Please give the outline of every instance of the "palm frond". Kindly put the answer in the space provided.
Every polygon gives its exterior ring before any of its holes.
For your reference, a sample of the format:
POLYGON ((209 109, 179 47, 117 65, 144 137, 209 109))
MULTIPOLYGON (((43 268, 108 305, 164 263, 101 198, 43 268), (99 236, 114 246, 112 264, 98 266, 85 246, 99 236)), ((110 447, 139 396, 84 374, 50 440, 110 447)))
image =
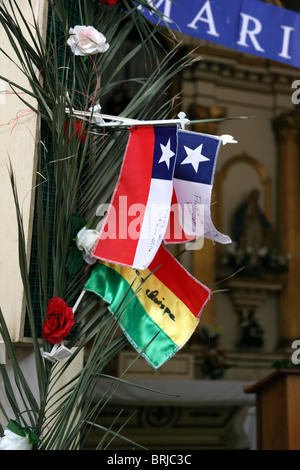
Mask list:
MULTIPOLYGON (((98 127, 91 119, 81 121, 87 138, 84 142, 76 133, 76 118, 65 109, 89 111, 96 104, 103 101, 124 82, 134 84, 136 91, 121 113, 126 116, 145 120, 155 112, 156 118, 165 117, 171 113, 172 97, 167 93, 174 76, 193 63, 192 57, 180 57, 175 39, 168 29, 150 24, 141 13, 140 7, 157 10, 146 1, 120 0, 113 9, 93 0, 78 0, 78 18, 81 23, 91 24, 105 35, 110 45, 109 52, 84 59, 73 55, 67 43, 69 28, 73 26, 64 0, 49 1, 49 21, 47 39, 40 29, 31 1, 27 0, 32 15, 31 22, 25 17, 21 7, 16 0, 0 3, 0 23, 17 58, 12 59, 2 46, 0 52, 22 72, 29 86, 20 85, 9 77, 0 76, 16 94, 23 104, 38 115, 43 129, 47 129, 48 141, 43 135, 37 145, 37 180, 35 190, 35 218, 34 222, 37 252, 38 313, 34 307, 29 261, 17 187, 12 166, 10 170, 11 186, 15 204, 18 233, 19 265, 22 279, 39 391, 39 396, 35 397, 20 367, 3 315, 0 309, 0 333, 5 343, 13 371, 14 381, 10 379, 4 365, 0 364, 0 371, 4 383, 6 396, 16 420, 34 430, 42 440, 35 447, 46 450, 78 449, 85 446, 85 437, 94 426, 105 432, 97 448, 105 448, 112 438, 124 438, 112 429, 114 421, 108 429, 97 423, 97 418, 124 379, 115 378, 113 386, 100 398, 96 396, 97 380, 105 375, 105 367, 128 343, 119 329, 118 319, 130 298, 125 297, 114 317, 95 296, 87 294, 75 313, 76 325, 67 343, 73 354, 62 363, 53 365, 43 358, 42 351, 50 352, 51 346, 42 336, 36 325, 44 323, 49 298, 57 295, 73 306, 91 272, 91 268, 83 264, 79 271, 70 275, 66 268, 72 242, 72 222, 74 214, 79 214, 93 226, 98 223, 97 208, 110 200, 120 168, 128 135, 127 129, 98 127), (124 78, 121 72, 142 55, 146 72, 142 77, 124 78), (72 365, 85 352, 81 371, 64 383, 64 378, 72 365), (133 36, 139 38, 123 55, 121 46, 133 36), (155 110, 152 105, 157 94, 165 94, 164 102, 155 110)), ((0 409, 7 415, 4 408, 0 403, 0 409)))

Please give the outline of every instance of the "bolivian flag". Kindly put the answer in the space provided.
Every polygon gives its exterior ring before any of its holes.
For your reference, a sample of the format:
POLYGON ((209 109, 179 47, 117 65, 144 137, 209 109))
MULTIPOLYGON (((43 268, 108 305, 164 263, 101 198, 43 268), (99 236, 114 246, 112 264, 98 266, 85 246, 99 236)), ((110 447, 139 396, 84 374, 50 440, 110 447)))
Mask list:
POLYGON ((154 259, 147 269, 139 270, 102 261, 97 263, 84 289, 96 294, 109 304, 110 311, 117 316, 122 330, 134 348, 141 353, 151 366, 156 369, 173 356, 188 340, 193 333, 199 321, 203 308, 210 298, 211 290, 190 275, 162 244, 154 259))

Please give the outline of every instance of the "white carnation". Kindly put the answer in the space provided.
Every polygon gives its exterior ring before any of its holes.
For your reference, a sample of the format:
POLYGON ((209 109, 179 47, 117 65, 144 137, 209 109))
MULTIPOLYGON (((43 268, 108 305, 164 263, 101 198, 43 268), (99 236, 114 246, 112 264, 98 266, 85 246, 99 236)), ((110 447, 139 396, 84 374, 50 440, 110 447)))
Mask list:
POLYGON ((32 450, 32 444, 30 444, 27 436, 20 436, 9 430, 5 430, 4 432, 4 436, 0 439, 0 450, 32 450))
POLYGON ((74 54, 79 56, 83 56, 90 55, 98 53, 102 53, 108 50, 109 45, 106 41, 106 37, 92 26, 77 25, 73 28, 69 28, 69 38, 67 42, 71 49, 74 54))
POLYGON ((89 264, 94 264, 97 260, 95 257, 91 256, 94 246, 99 236, 99 231, 95 230, 86 229, 86 227, 83 227, 78 233, 76 243, 79 250, 83 252, 83 257, 85 261, 89 264))

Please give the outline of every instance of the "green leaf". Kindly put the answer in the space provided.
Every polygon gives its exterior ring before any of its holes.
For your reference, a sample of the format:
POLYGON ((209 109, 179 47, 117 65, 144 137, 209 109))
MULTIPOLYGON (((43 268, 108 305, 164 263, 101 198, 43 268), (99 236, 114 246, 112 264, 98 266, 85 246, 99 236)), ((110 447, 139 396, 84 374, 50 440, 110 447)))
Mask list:
POLYGON ((73 240, 75 239, 78 233, 87 223, 85 219, 85 218, 78 214, 72 214, 71 220, 71 224, 70 239, 73 240))
POLYGON ((83 258, 82 253, 75 245, 71 245, 73 246, 70 246, 68 252, 68 256, 66 264, 67 269, 70 274, 74 274, 78 272, 78 271, 81 267, 83 263, 83 258))
POLYGON ((26 435, 25 429, 18 423, 16 421, 12 420, 11 419, 8 423, 7 428, 9 430, 15 434, 20 436, 25 437, 26 435))
POLYGON ((22 437, 28 437, 28 440, 30 444, 36 444, 41 441, 38 437, 32 430, 27 427, 22 427, 17 421, 13 420, 9 420, 7 427, 7 429, 14 433, 14 434, 18 435, 22 437))
POLYGON ((32 430, 28 429, 26 429, 26 434, 28 437, 28 439, 29 443, 34 445, 40 442, 41 442, 41 440, 32 430))

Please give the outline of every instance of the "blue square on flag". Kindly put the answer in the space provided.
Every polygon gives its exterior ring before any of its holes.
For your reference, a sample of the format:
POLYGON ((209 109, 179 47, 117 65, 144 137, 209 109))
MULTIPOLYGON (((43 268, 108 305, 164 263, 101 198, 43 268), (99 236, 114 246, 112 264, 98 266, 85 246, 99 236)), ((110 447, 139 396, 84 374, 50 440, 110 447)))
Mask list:
POLYGON ((174 177, 178 179, 212 185, 218 153, 221 141, 220 137, 188 131, 182 131, 178 130, 178 152, 175 170, 174 177))
POLYGON ((154 147, 153 164, 152 173, 152 178, 166 180, 172 180, 173 178, 177 149, 177 126, 158 126, 154 128, 154 136, 155 134, 154 147))

